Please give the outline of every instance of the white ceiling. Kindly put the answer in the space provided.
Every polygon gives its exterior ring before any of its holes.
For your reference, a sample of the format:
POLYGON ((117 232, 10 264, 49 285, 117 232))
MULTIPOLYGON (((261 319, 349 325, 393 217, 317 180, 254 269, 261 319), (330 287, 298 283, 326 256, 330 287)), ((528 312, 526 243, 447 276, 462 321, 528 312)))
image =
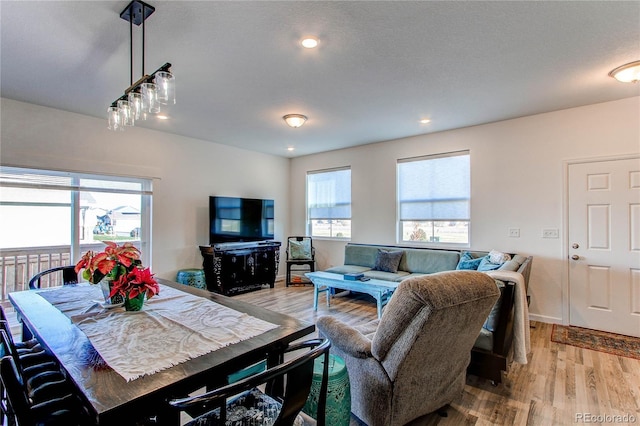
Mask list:
MULTIPOLYGON (((171 62, 176 79, 177 104, 169 109, 170 120, 140 122, 135 125, 247 149, 289 157, 451 129, 640 95, 640 85, 618 83, 606 75, 612 68, 640 58, 640 2, 596 1, 515 2, 475 1, 464 2, 374 1, 322 2, 308 1, 148 1, 157 10, 146 22, 146 73, 150 73, 166 62, 171 62), (308 122, 298 130, 287 127, 281 117, 289 112, 308 115, 308 122), (298 45, 302 36, 310 34, 320 38, 320 47, 309 51, 298 45), (427 125, 417 122, 426 116, 433 121, 427 125)), ((1 96, 106 119, 106 108, 129 86, 129 24, 118 16, 129 1, 0 1, 1 34, 1 96)), ((135 80, 142 74, 136 59, 135 80)))

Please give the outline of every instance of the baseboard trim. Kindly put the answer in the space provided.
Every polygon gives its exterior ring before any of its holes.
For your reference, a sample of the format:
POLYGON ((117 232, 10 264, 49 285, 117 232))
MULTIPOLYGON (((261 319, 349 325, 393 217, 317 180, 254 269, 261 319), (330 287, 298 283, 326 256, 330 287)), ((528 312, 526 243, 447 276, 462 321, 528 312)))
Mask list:
POLYGON ((534 321, 553 324, 561 324, 563 323, 562 318, 542 315, 533 314, 529 314, 529 317, 530 321, 534 321))

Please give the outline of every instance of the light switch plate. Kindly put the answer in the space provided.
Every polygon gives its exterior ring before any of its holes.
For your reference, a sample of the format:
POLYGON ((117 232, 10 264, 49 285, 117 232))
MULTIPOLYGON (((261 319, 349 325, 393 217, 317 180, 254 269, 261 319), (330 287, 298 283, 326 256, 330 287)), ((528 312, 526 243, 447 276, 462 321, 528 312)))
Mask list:
POLYGON ((542 238, 550 238, 555 239, 559 238, 559 230, 556 228, 544 228, 542 231, 542 238))

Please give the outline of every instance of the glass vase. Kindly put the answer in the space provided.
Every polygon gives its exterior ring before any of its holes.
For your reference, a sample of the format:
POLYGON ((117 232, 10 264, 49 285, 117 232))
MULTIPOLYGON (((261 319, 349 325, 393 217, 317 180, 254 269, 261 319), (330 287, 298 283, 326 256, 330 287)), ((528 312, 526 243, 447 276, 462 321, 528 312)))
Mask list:
POLYGON ((113 279, 104 277, 99 283, 104 299, 107 304, 119 304, 123 303, 124 299, 122 295, 118 294, 111 297, 109 297, 113 284, 113 279))
POLYGON ((139 311, 142 309, 144 302, 145 293, 140 293, 140 294, 133 298, 129 297, 125 298, 124 302, 124 306, 126 311, 139 311))

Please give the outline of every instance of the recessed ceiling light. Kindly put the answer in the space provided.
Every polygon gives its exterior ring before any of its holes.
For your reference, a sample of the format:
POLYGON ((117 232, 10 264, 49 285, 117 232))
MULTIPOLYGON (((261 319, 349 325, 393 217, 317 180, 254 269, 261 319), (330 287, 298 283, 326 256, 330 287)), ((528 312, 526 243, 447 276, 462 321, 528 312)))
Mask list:
POLYGON ((295 150, 295 148, 293 147, 288 147, 287 150, 290 151, 290 152, 295 150))
POLYGON ((309 36, 302 39, 301 44, 304 47, 309 49, 317 47, 319 43, 319 41, 316 37, 310 36, 309 36))
POLYGON ((419 122, 422 124, 427 124, 431 122, 431 120, 429 119, 421 119, 419 122))
POLYGON ((168 116, 164 115, 157 115, 156 117, 160 120, 168 120, 169 118, 168 116))

